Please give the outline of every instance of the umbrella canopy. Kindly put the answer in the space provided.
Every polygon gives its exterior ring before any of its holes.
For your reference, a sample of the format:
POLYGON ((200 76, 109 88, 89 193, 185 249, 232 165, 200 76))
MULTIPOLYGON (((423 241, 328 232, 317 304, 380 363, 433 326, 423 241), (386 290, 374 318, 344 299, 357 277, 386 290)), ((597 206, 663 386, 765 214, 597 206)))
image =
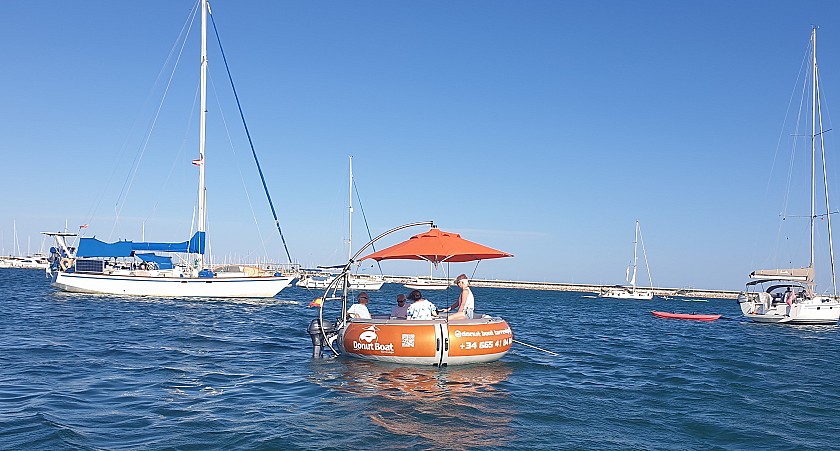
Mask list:
POLYGON ((373 253, 361 258, 360 260, 371 259, 378 261, 390 259, 419 260, 426 260, 436 265, 443 262, 466 262, 487 259, 507 257, 512 257, 513 255, 464 239, 457 233, 446 232, 436 228, 432 228, 427 232, 416 235, 405 241, 373 253))

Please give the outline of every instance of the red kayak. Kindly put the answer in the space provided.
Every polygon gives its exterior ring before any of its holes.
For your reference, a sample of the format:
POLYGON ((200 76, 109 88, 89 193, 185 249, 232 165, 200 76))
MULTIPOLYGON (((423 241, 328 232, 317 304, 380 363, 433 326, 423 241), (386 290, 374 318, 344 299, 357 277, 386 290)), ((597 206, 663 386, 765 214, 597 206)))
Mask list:
POLYGON ((654 316, 662 318, 683 319, 691 320, 706 321, 713 321, 718 319, 723 315, 717 314, 695 314, 675 313, 656 311, 650 311, 654 316))

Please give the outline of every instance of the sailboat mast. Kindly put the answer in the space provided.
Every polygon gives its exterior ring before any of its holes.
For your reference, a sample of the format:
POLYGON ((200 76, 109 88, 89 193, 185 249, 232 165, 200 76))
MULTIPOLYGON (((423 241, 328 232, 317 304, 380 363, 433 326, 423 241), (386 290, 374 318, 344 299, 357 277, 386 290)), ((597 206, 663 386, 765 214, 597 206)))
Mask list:
POLYGON ((20 247, 16 231, 16 221, 13 221, 13 232, 14 246, 13 253, 14 253, 19 257, 21 256, 20 247))
POLYGON ((639 227, 639 223, 637 219, 635 226, 634 247, 633 271, 632 274, 631 285, 635 290, 636 284, 637 259, 637 249, 638 241, 639 227))
MULTIPOLYGON (((814 108, 816 116, 819 120, 819 124, 813 133, 818 133, 820 141, 820 147, 822 167, 822 174, 825 204, 826 218, 828 233, 828 238, 831 272, 831 277, 834 295, 837 296, 837 290, 836 273, 833 246, 833 236, 831 222, 831 209, 829 199, 828 178, 827 174, 825 144, 824 140, 819 85, 819 76, 816 61, 816 40, 815 35, 816 27, 812 28, 812 44, 814 53, 813 64, 814 79, 813 83, 816 94, 814 98, 815 103, 814 108)), ((812 228, 816 218, 812 216, 812 228)), ((812 141, 816 141, 816 136, 814 136, 812 141)), ((814 245, 812 240, 812 253, 814 245)), ((812 146, 815 146, 815 142, 812 146)))
POLYGON ((353 254, 352 241, 352 232, 353 200, 353 179, 352 158, 352 154, 349 158, 349 191, 348 214, 349 218, 348 223, 348 261, 352 258, 353 254))
MULTIPOLYGON (((207 20, 208 4, 207 0, 202 0, 201 45, 200 78, 200 100, 199 161, 198 207, 198 217, 197 232, 206 232, 206 197, 205 174, 206 119, 207 108, 206 104, 207 62, 207 50, 206 46, 207 34, 207 20)), ((199 254, 202 268, 204 263, 204 258, 203 254, 199 254)))
POLYGON ((812 143, 811 191, 811 203, 810 226, 810 262, 809 267, 814 268, 815 253, 814 249, 815 229, 815 199, 816 181, 815 176, 816 168, 816 124, 817 80, 816 43, 816 27, 813 27, 811 36, 812 56, 812 136, 811 145, 812 143))

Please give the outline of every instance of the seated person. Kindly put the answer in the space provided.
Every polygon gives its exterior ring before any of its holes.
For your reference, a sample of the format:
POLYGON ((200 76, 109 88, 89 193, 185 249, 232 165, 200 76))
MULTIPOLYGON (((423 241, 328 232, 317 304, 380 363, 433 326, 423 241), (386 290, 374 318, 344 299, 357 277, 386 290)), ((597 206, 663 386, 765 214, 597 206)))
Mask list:
POLYGON ((366 306, 368 302, 369 298, 367 292, 360 292, 357 297, 357 302, 350 307, 347 312, 349 318, 371 319, 371 316, 366 306))
POLYGON ((406 303, 406 298, 404 294, 399 294, 396 299, 397 305, 393 307, 390 316, 393 318, 402 319, 406 319, 408 306, 406 303))
POLYGON ((455 280, 455 285, 461 288, 462 290, 458 300, 451 306, 443 311, 444 312, 456 311, 448 316, 448 319, 472 319, 474 315, 474 297, 469 287, 469 282, 467 276, 464 274, 460 274, 455 280))
POLYGON ((437 316, 437 309, 435 305, 429 301, 422 298, 421 292, 418 290, 413 290, 409 295, 409 299, 413 300, 413 303, 407 308, 407 319, 412 320, 430 320, 437 316))

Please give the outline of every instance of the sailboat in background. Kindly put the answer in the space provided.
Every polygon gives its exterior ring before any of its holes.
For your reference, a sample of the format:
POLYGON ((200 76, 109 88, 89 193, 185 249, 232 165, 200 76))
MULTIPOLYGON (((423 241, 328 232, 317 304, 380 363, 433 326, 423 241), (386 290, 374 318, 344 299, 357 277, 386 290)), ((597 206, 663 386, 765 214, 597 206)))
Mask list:
POLYGON ((403 284, 405 288, 421 290, 421 292, 425 290, 446 290, 451 284, 448 278, 440 279, 434 279, 433 274, 434 264, 430 262, 430 270, 428 278, 424 277, 416 277, 403 284))
POLYGON ((273 297, 291 283, 295 275, 284 274, 268 268, 243 265, 225 265, 225 269, 212 268, 205 260, 206 220, 205 156, 207 73, 207 31, 209 7, 207 0, 200 0, 201 28, 199 159, 192 161, 199 168, 197 230, 188 241, 171 243, 122 241, 108 243, 92 238, 80 237, 77 246, 70 242, 79 235, 66 232, 42 232, 55 239, 56 247, 52 248, 52 285, 64 291, 73 292, 172 297, 245 298, 273 297), (180 259, 173 263, 173 257, 180 259))
MULTIPOLYGON (((353 273, 349 275, 349 284, 351 289, 356 290, 373 291, 380 290, 384 284, 384 277, 381 275, 374 275, 353 273)), ((352 241, 353 223, 352 219, 353 215, 353 200, 354 184, 352 160, 352 154, 349 158, 349 189, 348 206, 349 210, 348 229, 348 259, 352 258, 353 252, 352 241)))
POLYGON ((749 275, 751 280, 746 285, 746 289, 738 296, 738 302, 744 317, 755 322, 791 324, 836 324, 840 316, 840 301, 837 294, 831 223, 831 209, 829 204, 825 145, 823 136, 824 132, 821 114, 821 100, 816 53, 816 26, 812 29, 810 46, 811 56, 811 91, 805 94, 810 94, 811 146, 810 214, 809 218, 810 232, 810 264, 804 268, 791 268, 756 270, 749 275), (833 295, 820 295, 815 293, 815 225, 818 218, 826 222, 831 273, 834 290, 833 295), (821 167, 824 193, 825 213, 816 213, 816 194, 818 154, 821 167), (818 153, 817 147, 818 140, 820 149, 818 153))
POLYGON ((48 258, 42 253, 31 254, 27 244, 27 254, 23 256, 19 245, 15 221, 13 221, 13 246, 12 253, 6 256, 0 256, 0 268, 35 269, 39 269, 44 270, 48 268, 50 264, 48 258))
MULTIPOLYGON (((296 285, 300 287, 311 289, 326 289, 337 276, 339 273, 332 273, 328 271, 342 269, 344 265, 332 267, 319 267, 314 270, 305 270, 296 285)), ((383 275, 374 275, 351 273, 348 278, 349 287, 351 290, 372 291, 380 290, 385 283, 383 275)), ((353 253, 352 241, 353 225, 353 201, 354 183, 352 163, 352 156, 349 156, 349 193, 348 216, 349 220, 348 233, 348 258, 352 257, 353 253)))
MULTIPOLYGON (((648 300, 653 299, 652 282, 648 265, 645 252, 645 261, 648 277, 650 281, 650 289, 638 289, 636 284, 637 272, 638 243, 640 238, 640 228, 638 219, 635 224, 634 253, 632 267, 632 276, 629 280, 629 286, 616 286, 608 288, 600 294, 600 297, 605 298, 648 300)), ((630 267, 627 268, 627 276, 630 276, 631 272, 630 267)), ((642 242, 643 251, 644 253, 644 245, 642 242)))

